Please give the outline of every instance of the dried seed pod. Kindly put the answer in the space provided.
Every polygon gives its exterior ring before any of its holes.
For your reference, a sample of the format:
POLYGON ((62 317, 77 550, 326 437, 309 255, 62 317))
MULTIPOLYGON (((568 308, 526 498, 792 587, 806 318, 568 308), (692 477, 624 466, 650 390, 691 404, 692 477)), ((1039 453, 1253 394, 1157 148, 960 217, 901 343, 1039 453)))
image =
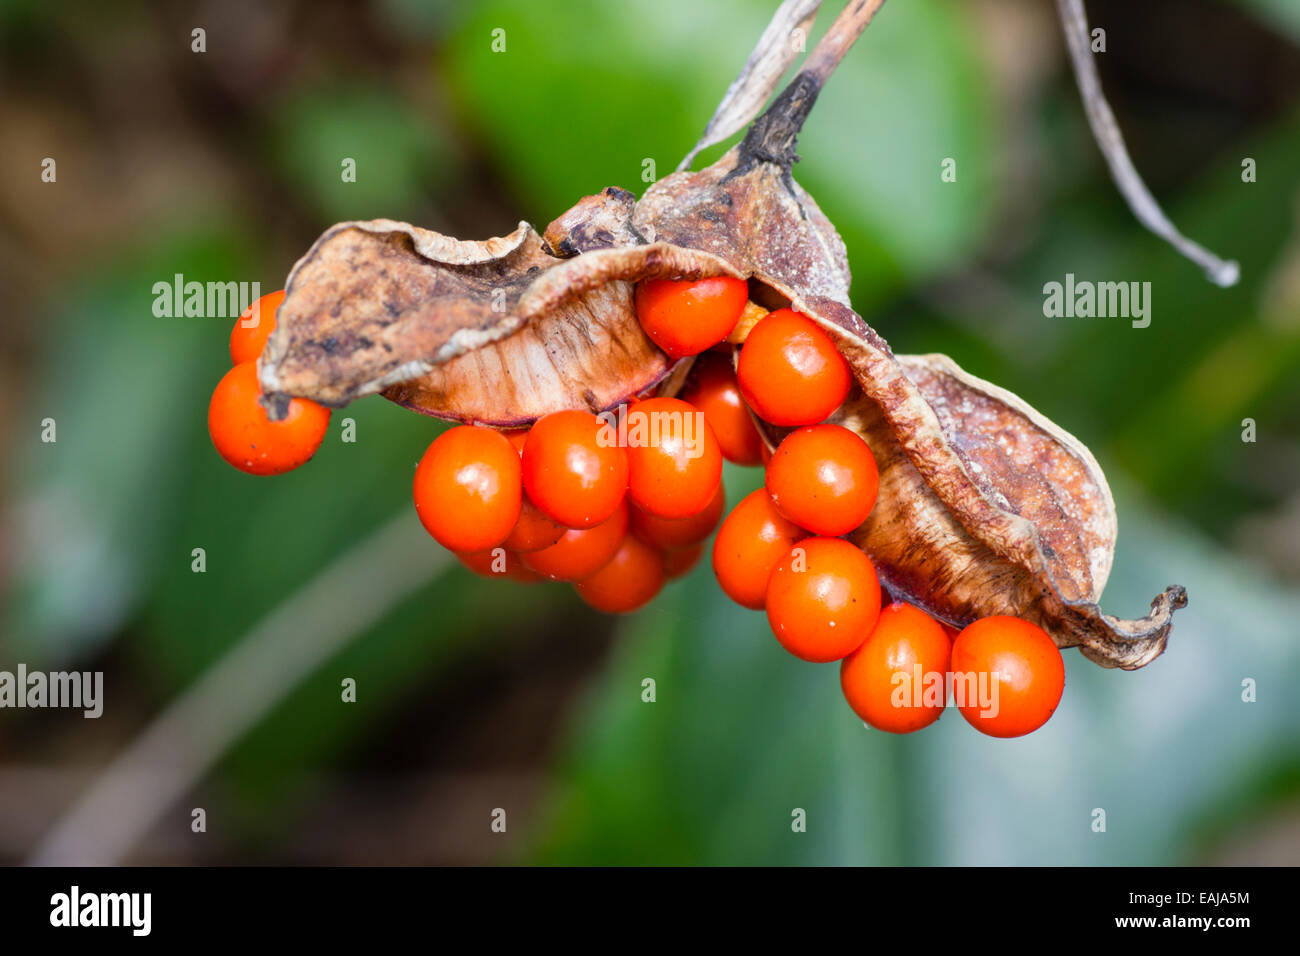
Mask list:
POLYGON ((525 222, 507 237, 467 242, 392 220, 340 223, 323 234, 291 271, 276 326, 261 360, 261 383, 274 404, 282 396, 302 396, 335 408, 375 391, 424 415, 510 427, 525 424, 552 411, 577 407, 600 412, 653 387, 668 375, 673 363, 643 334, 632 303, 635 283, 645 278, 738 275, 725 261, 665 244, 647 244, 631 230, 632 194, 617 188, 585 199, 548 228, 545 240, 525 222))
POLYGON ((835 418, 869 442, 880 466, 880 491, 873 514, 850 538, 873 557, 887 589, 958 627, 990 614, 1013 614, 1040 624, 1061 647, 1076 646, 1102 666, 1136 669, 1163 652, 1174 611, 1187 603, 1183 588, 1172 587, 1154 601, 1150 616, 1127 622, 1102 614, 1097 604, 1111 565, 1116 535, 1115 509, 1101 469, 1084 446, 1013 395, 967 374, 944 356, 899 357, 850 307, 848 256, 833 225, 791 176, 796 135, 831 70, 852 41, 841 24, 861 30, 880 0, 854 0, 810 57, 806 66, 734 149, 704 171, 678 172, 652 185, 640 201, 620 188, 585 198, 539 235, 525 223, 508 237, 468 243, 392 220, 340 224, 327 231, 295 267, 260 365, 261 381, 274 407, 295 395, 337 406, 374 391, 426 415, 516 426, 564 407, 600 411, 655 386, 669 396, 682 386, 689 359, 673 365, 642 333, 632 305, 635 282, 655 278, 697 278, 725 274, 749 279, 752 299, 764 308, 794 307, 827 329, 852 369, 859 388, 835 418))
POLYGON ((1162 653, 1170 631, 1172 611, 1186 605, 1185 589, 1172 586, 1154 600, 1149 616, 1130 622, 1103 614, 1097 606, 1111 566, 1117 529, 1114 506, 1102 471, 1087 448, 1014 395, 964 372, 945 355, 898 356, 897 363, 924 399, 885 411, 864 395, 845 403, 836 420, 858 432, 871 446, 880 471, 880 499, 870 518, 849 537, 875 559, 878 573, 889 591, 959 627, 986 615, 1005 614, 1026 618, 1042 626, 1061 647, 1076 646, 1098 664, 1134 669, 1162 653))
MULTIPOLYGON (((850 537, 876 560, 883 583, 895 594, 958 626, 991 614, 1012 614, 1037 622, 1063 647, 1076 646, 1102 666, 1137 668, 1160 655, 1167 641, 1173 611, 1187 603, 1183 588, 1171 587, 1153 602, 1151 615, 1133 622, 1106 616, 1096 607, 1110 569, 1116 537, 1115 508, 1101 469, 1084 445, 1012 394, 967 374, 946 356, 896 358, 883 339, 847 306, 847 270, 839 237, 807 195, 782 179, 780 167, 751 160, 749 139, 709 170, 665 179, 650 189, 633 216, 639 231, 689 248, 706 249, 747 273, 772 305, 792 305, 830 332, 853 371, 860 390, 836 417, 870 443, 881 471, 879 496, 871 518, 850 537), (763 223, 762 239, 754 240, 754 223, 763 223)), ((770 442, 780 435, 768 428, 770 442)))

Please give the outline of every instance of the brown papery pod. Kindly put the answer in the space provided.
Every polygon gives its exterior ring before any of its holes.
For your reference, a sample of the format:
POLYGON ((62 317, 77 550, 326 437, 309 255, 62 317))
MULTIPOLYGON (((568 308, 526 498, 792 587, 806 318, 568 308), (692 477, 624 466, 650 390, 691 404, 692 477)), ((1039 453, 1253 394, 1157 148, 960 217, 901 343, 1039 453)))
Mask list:
POLYGON ((852 369, 859 387, 833 418, 867 440, 880 468, 880 491, 872 516, 848 537, 870 555, 890 592, 959 627, 994 613, 1020 616, 1041 625, 1061 647, 1077 646, 1098 665, 1130 669, 1143 666, 1164 651, 1174 610, 1187 604, 1184 589, 1172 586, 1153 601, 1149 616, 1128 622, 1106 615, 1097 607, 1113 558, 1117 527, 1114 505, 1102 471, 1086 447, 1014 395, 964 372, 947 356, 898 356, 849 306, 849 268, 843 243, 830 221, 791 177, 796 136, 829 73, 881 3, 851 2, 790 84, 734 148, 705 170, 678 172, 652 185, 640 201, 620 188, 585 198, 539 234, 524 222, 510 236, 471 243, 391 220, 344 223, 327 230, 292 270, 274 331, 260 361, 261 382, 273 412, 295 395, 336 407, 375 391, 410 409, 442 418, 511 427, 563 408, 605 410, 652 389, 673 395, 683 382, 690 360, 674 364, 643 335, 632 304, 636 282, 653 278, 697 278, 725 274, 749 279, 752 299, 768 309, 790 305, 828 330, 852 369))

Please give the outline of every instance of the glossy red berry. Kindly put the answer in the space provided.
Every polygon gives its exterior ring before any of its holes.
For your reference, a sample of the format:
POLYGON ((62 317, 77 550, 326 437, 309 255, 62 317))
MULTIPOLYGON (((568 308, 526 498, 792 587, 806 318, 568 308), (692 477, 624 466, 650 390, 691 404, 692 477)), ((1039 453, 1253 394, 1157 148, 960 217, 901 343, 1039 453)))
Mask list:
POLYGON ((725 491, 720 481, 708 506, 696 514, 678 518, 663 518, 649 514, 634 506, 631 511, 632 530, 646 542, 662 550, 674 550, 692 547, 704 541, 718 524, 725 506, 725 491))
POLYGON ((726 338, 743 311, 748 298, 748 285, 744 280, 725 276, 693 281, 664 279, 642 281, 635 290, 635 306, 642 328, 653 342, 671 357, 678 358, 700 353, 726 338))
POLYGON ((258 360, 276 323, 276 312, 285 299, 285 291, 281 290, 261 297, 242 313, 232 330, 230 341, 230 353, 234 364, 258 360))
POLYGON ((828 334, 806 316, 787 308, 771 312, 757 323, 746 338, 738 363, 738 383, 745 400, 763 420, 779 426, 800 426, 822 422, 843 403, 851 388, 852 376, 846 363, 828 334))
POLYGON ((940 717, 946 704, 947 680, 952 645, 939 623, 914 606, 904 603, 894 603, 882 609, 871 633, 860 646, 843 660, 841 667, 841 686, 847 701, 862 720, 880 730, 901 734, 909 733, 929 725, 940 717))
POLYGON ((628 487, 628 454, 619 444, 616 431, 590 412, 567 410, 546 415, 535 423, 525 440, 522 459, 524 487, 531 501, 546 514, 566 528, 590 529, 608 519, 622 503, 628 487))
POLYGON ((866 520, 876 500, 878 484, 877 466, 869 447, 857 434, 839 425, 823 424, 799 428, 786 436, 776 450, 766 470, 765 485, 774 505, 786 518, 816 534, 839 537, 854 530, 866 520))
POLYGON ((768 579, 772 570, 795 542, 807 536, 807 532, 791 523, 777 512, 764 489, 758 489, 742 500, 723 521, 715 538, 712 555, 714 573, 723 591, 738 604, 754 610, 762 610, 765 605, 768 579))
POLYGON ((470 426, 458 426, 443 433, 430 444, 416 469, 413 492, 416 509, 423 525, 438 542, 452 551, 471 553, 485 551, 501 545, 510 534, 519 517, 521 505, 521 468, 518 454, 505 437, 492 429, 470 426))
POLYGON ((994 737, 1015 737, 1030 733, 1045 724, 1058 706, 1064 687, 1064 665, 1059 649, 1043 629, 1028 621, 1008 616, 993 616, 978 620, 961 631, 952 646, 953 695, 963 715, 977 730, 994 737))
POLYGON ((880 589, 872 563, 860 549, 839 538, 811 537, 797 542, 779 561, 769 577, 766 595, 766 611, 773 631, 780 643, 793 655, 809 662, 828 662, 841 659, 859 647, 874 627, 880 610, 880 589))
POLYGON ((666 578, 672 580, 685 576, 693 569, 700 559, 704 550, 704 545, 700 544, 689 548, 680 549, 663 552, 664 563, 666 578))
POLYGON ((287 416, 282 421, 271 421, 260 401, 262 394, 254 361, 234 365, 222 378, 211 397, 208 413, 209 432, 214 446, 228 463, 246 473, 257 475, 281 474, 302 465, 312 457, 324 439, 330 418, 330 410, 307 399, 293 398, 289 403, 287 416))
POLYGON ((743 399, 729 357, 711 354, 699 357, 691 373, 691 379, 682 396, 684 400, 698 408, 705 416, 718 441, 723 457, 739 465, 759 465, 763 460, 763 444, 748 408, 743 399))
POLYGON ((521 583, 534 583, 541 580, 540 576, 525 566, 518 554, 503 547, 498 547, 488 551, 473 553, 457 553, 456 557, 461 564, 479 576, 495 579, 507 579, 521 583))
POLYGON ((525 565, 547 578, 560 581, 577 581, 592 575, 612 559, 620 547, 628 529, 628 509, 626 503, 620 502, 612 515, 600 524, 588 529, 568 529, 555 545, 521 556, 525 565))
POLYGON ((659 593, 666 579, 665 568, 662 553, 631 534, 625 536, 619 548, 611 559, 595 573, 580 580, 575 585, 576 592, 588 605, 607 613, 628 613, 645 605, 659 593))
MULTIPOLYGON (((534 504, 525 492, 522 496, 520 513, 515 525, 504 544, 507 549, 520 553, 533 552, 555 544, 567 529, 555 521, 534 504)), ((526 431, 503 432, 521 457, 527 435, 526 431)))
POLYGON ((655 398, 639 402, 626 411, 627 423, 628 494, 633 503, 648 514, 663 518, 682 518, 697 514, 707 507, 716 493, 722 470, 722 456, 716 439, 702 414, 688 403, 673 398, 655 398))

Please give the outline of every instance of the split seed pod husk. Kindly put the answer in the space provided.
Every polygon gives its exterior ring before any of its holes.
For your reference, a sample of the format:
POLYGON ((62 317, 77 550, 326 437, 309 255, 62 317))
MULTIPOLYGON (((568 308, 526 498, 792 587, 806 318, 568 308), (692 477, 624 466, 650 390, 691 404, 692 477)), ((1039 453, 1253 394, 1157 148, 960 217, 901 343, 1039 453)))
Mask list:
MULTIPOLYGON (((516 428, 560 409, 607 410, 651 389, 673 395, 684 382, 691 360, 672 362, 642 333, 632 301, 636 283, 648 279, 729 275, 749 280, 752 299, 768 309, 791 305, 829 332, 854 373, 858 387, 833 418, 869 443, 880 470, 879 496, 871 517, 848 537, 871 557, 889 592, 958 627, 992 614, 1014 615, 1036 622, 1062 647, 1076 647, 1101 666, 1134 669, 1151 662, 1167 645, 1173 611, 1187 604, 1184 588, 1173 586, 1155 599, 1146 618, 1121 621, 1097 606, 1112 564, 1117 528, 1114 504, 1103 473, 1087 447, 1016 396, 966 372, 944 355, 900 356, 849 305, 850 272, 844 245, 833 225, 791 175, 795 137, 820 89, 821 76, 804 70, 750 129, 744 140, 706 170, 677 172, 652 185, 640 200, 616 187, 583 199, 539 234, 525 222, 506 237, 466 242, 393 220, 342 223, 327 230, 291 271, 276 326, 260 362, 261 382, 273 412, 294 395, 337 407, 376 391, 411 410, 450 420, 516 428)), ((781 433, 764 428, 769 444, 781 433)))

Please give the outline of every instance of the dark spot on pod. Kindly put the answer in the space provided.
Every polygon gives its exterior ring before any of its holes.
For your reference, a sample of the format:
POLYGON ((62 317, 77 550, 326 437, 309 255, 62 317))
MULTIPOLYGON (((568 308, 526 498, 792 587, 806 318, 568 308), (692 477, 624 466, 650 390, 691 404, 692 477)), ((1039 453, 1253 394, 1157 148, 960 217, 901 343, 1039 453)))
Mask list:
POLYGON ((271 392, 263 395, 259 400, 271 421, 282 421, 287 417, 291 396, 281 392, 271 392))

